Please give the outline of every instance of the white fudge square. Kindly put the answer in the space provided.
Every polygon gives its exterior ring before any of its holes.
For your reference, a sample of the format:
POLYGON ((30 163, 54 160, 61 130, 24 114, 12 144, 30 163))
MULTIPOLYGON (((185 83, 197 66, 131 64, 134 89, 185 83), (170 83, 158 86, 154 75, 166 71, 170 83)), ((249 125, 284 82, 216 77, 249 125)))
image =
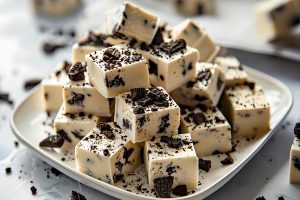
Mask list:
POLYGON ((293 141, 290 152, 290 183, 295 184, 300 184, 300 142, 299 138, 295 137, 295 138, 293 141))
POLYGON ((213 40, 210 35, 206 32, 199 40, 193 47, 197 49, 200 53, 200 61, 205 62, 210 62, 216 57, 220 50, 220 48, 213 40))
POLYGON ((199 58, 199 54, 197 50, 186 45, 185 40, 176 40, 174 41, 165 42, 157 46, 150 48, 140 48, 136 50, 143 55, 148 61, 149 67, 150 81, 152 85, 157 86, 161 86, 165 88, 168 93, 184 84, 190 80, 195 78, 195 72, 196 70, 195 65, 199 58))
POLYGON ((255 84, 251 82, 247 82, 243 85, 231 86, 225 89, 219 104, 220 109, 230 123, 232 128, 233 133, 244 136, 254 136, 265 133, 270 130, 270 106, 265 97, 264 91, 260 86, 255 84))
POLYGON ((206 14, 210 14, 214 13, 215 9, 215 1, 213 0, 172 0, 178 12, 184 15, 188 16, 201 15, 206 14))
POLYGON ((235 57, 227 56, 229 57, 216 57, 214 61, 214 63, 218 64, 222 69, 225 75, 225 78, 226 86, 232 85, 241 84, 245 83, 248 79, 248 75, 241 64, 240 63, 235 57))
POLYGON ((100 118, 92 115, 85 115, 84 113, 74 114, 64 114, 64 108, 62 105, 54 121, 54 129, 56 133, 57 134, 61 136, 64 140, 64 143, 60 150, 68 150, 74 148, 74 147, 86 134, 90 132, 90 130, 94 128, 100 120, 100 118))
POLYGON ((77 8, 82 4, 82 1, 80 0, 54 0, 56 1, 50 0, 31 0, 32 4, 32 6, 35 12, 42 15, 55 16, 63 16, 68 14, 73 11, 77 8))
POLYGON ((63 100, 62 93, 63 85, 68 81, 68 77, 67 75, 69 68, 71 64, 65 61, 58 65, 54 71, 41 82, 41 96, 43 107, 44 110, 47 111, 52 112, 50 111, 57 112, 60 108, 61 107, 63 100))
MULTIPOLYGON (((72 114, 83 112, 88 115, 88 114, 92 114, 96 116, 110 117, 112 115, 112 111, 113 99, 108 99, 102 96, 94 87, 90 85, 87 73, 84 73, 84 79, 77 81, 69 80, 69 82, 64 85, 63 90, 63 98, 64 114, 69 113, 74 113, 72 114)), ((80 62, 73 65, 80 65, 83 67, 80 62)))
POLYGON ((224 73, 218 65, 209 63, 197 63, 196 68, 197 76, 196 81, 190 81, 186 83, 186 84, 171 92, 172 98, 179 104, 185 105, 193 107, 199 104, 204 104, 208 106, 216 106, 218 103, 224 89, 225 85, 225 80, 224 73))
POLYGON ((109 33, 119 33, 136 38, 139 41, 144 42, 147 44, 151 44, 159 25, 159 18, 151 13, 144 10, 129 2, 126 2, 118 9, 107 13, 105 26, 109 33))
POLYGON ((129 173, 135 170, 141 163, 141 149, 139 144, 133 144, 128 137, 124 132, 122 132, 121 128, 113 122, 108 123, 99 123, 96 128, 92 129, 91 132, 76 145, 75 150, 76 167, 80 171, 98 179, 112 184, 122 180, 125 174, 129 173))
POLYGON ((293 28, 300 23, 300 0, 274 0, 272 1, 264 1, 257 4, 256 8, 256 12, 257 24, 259 32, 264 38, 268 40, 272 40, 283 37, 288 34, 291 30, 293 28))
POLYGON ((210 155, 214 154, 214 152, 219 152, 224 153, 230 151, 232 147, 231 138, 231 127, 224 116, 217 107, 210 108, 205 106, 190 108, 181 108, 181 125, 183 133, 190 133, 193 141, 196 152, 198 157, 210 155))
POLYGON ((185 185, 189 189, 195 189, 198 185, 198 160, 193 144, 191 140, 191 136, 188 132, 188 134, 181 134, 175 135, 170 137, 166 136, 156 138, 153 140, 145 142, 144 153, 144 161, 148 177, 148 183, 151 188, 156 188, 155 184, 159 180, 166 177, 171 177, 172 181, 171 187, 174 188, 180 185, 185 185))
POLYGON ((102 50, 94 52, 86 56, 87 68, 90 81, 97 90, 106 98, 111 98, 128 91, 133 88, 139 87, 150 88, 148 67, 146 59, 142 55, 137 53, 134 49, 129 48, 125 45, 117 45, 102 50))
POLYGON ((163 88, 159 87, 157 88, 151 88, 147 89, 141 88, 134 89, 127 93, 124 93, 116 97, 115 108, 115 115, 114 120, 122 128, 125 133, 129 135, 133 143, 145 141, 150 139, 154 136, 168 135, 172 135, 177 134, 177 131, 180 124, 180 110, 178 106, 174 101, 163 88))

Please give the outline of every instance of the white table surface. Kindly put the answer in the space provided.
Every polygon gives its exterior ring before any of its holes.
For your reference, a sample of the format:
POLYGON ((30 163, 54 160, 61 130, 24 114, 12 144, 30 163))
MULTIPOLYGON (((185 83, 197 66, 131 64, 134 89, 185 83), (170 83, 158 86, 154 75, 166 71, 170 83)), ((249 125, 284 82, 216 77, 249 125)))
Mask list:
MULTIPOLYGON (((40 52, 40 44, 54 36, 48 32, 42 34, 39 30, 40 23, 46 26, 59 27, 64 26, 78 29, 79 35, 91 27, 97 27, 101 25, 103 11, 112 7, 120 1, 116 0, 104 1, 97 1, 96 6, 90 6, 91 1, 87 1, 87 7, 84 11, 83 16, 78 15, 62 20, 45 20, 37 19, 30 11, 28 1, 6 0, 0 0, 0 92, 9 92, 12 99, 17 102, 24 97, 23 82, 30 78, 44 78, 61 59, 69 59, 71 55, 70 47, 58 51, 49 57, 40 52), (91 20, 92 15, 97 20, 91 20)), ((215 200, 240 199, 254 199, 262 195, 267 199, 276 199, 281 195, 286 199, 296 200, 300 199, 300 187, 289 183, 288 179, 289 175, 288 162, 289 152, 293 137, 293 125, 300 120, 300 94, 299 90, 300 82, 300 63, 282 58, 266 55, 251 53, 239 50, 229 49, 229 53, 236 56, 245 64, 272 75, 285 83, 292 90, 295 101, 293 108, 287 119, 282 124, 283 128, 279 129, 272 139, 259 152, 238 174, 223 187, 207 199, 215 200)), ((0 102, 0 199, 69 199, 72 190, 82 193, 90 200, 103 199, 115 199, 77 182, 62 174, 57 177, 48 171, 51 167, 35 156, 28 150, 20 145, 18 148, 14 147, 14 138, 9 127, 9 119, 12 107, 0 102), (38 195, 32 197, 30 188, 33 184, 38 190, 38 195), (12 175, 5 175, 5 167, 12 167, 12 175)), ((169 16, 162 19, 168 20, 169 16)), ((166 16, 166 12, 161 15, 166 16)), ((73 40, 69 40, 70 45, 73 40)))

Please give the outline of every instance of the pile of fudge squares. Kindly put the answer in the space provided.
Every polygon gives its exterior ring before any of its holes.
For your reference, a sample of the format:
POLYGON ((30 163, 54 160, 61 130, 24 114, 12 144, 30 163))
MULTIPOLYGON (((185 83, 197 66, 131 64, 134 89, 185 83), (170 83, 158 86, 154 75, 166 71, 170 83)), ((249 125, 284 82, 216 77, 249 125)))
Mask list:
POLYGON ((158 17, 126 1, 123 5, 107 13, 105 23, 100 31, 90 31, 73 46, 72 63, 64 62, 42 82, 42 97, 46 111, 59 111, 54 121, 55 135, 50 136, 40 143, 41 147, 57 148, 61 150, 75 149, 76 166, 78 170, 102 181, 113 184, 124 180, 125 175, 132 172, 138 167, 143 164, 147 173, 149 187, 153 189, 157 197, 170 197, 171 193, 185 195, 191 190, 198 187, 198 158, 216 153, 225 153, 232 150, 232 134, 250 137, 266 133, 269 129, 270 107, 265 97, 262 87, 248 80, 247 72, 235 57, 217 57, 220 48, 202 26, 189 19, 174 27, 161 25, 158 17))

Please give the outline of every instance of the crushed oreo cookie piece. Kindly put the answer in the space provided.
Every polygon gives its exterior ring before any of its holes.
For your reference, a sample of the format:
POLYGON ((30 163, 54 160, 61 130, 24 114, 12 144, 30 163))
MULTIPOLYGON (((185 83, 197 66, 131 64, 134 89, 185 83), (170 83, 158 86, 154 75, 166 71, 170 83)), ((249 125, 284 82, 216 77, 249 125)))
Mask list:
POLYGON ((107 76, 106 78, 105 81, 107 87, 109 88, 116 87, 125 86, 125 83, 122 77, 120 77, 119 73, 118 75, 113 78, 114 79, 108 80, 107 76))
POLYGON ((158 45, 159 45, 164 42, 164 40, 162 32, 162 28, 160 26, 157 30, 157 31, 152 41, 151 46, 158 45))
POLYGON ((102 34, 102 33, 97 34, 92 31, 89 31, 87 37, 83 39, 78 42, 79 46, 89 45, 92 46, 107 46, 104 42, 105 40, 108 36, 106 34, 102 34))
POLYGON ((256 200, 266 200, 264 196, 260 196, 262 197, 257 197, 256 200))
POLYGON ((163 198, 170 198, 171 196, 172 189, 174 178, 175 177, 169 176, 165 176, 167 177, 157 178, 156 178, 153 180, 154 184, 154 188, 156 196, 156 197, 163 198))
POLYGON ((5 171, 7 175, 11 174, 12 172, 12 171, 11 167, 7 167, 6 169, 5 167, 5 171))
POLYGON ((42 47, 42 48, 44 52, 44 53, 49 55, 54 53, 57 50, 61 48, 64 48, 68 45, 64 44, 59 44, 47 42, 45 42, 42 47))
POLYGON ((300 172, 300 158, 296 156, 295 155, 292 159, 293 161, 294 167, 298 169, 300 172))
POLYGON ((161 43, 158 47, 158 49, 159 49, 164 52, 170 55, 179 51, 187 49, 186 48, 186 44, 185 40, 181 39, 177 40, 176 40, 168 42, 161 43))
POLYGON ((108 48, 104 51, 103 56, 103 60, 108 63, 114 63, 118 60, 120 59, 121 55, 120 51, 116 48, 110 47, 112 48, 108 48))
POLYGON ((255 82, 251 82, 247 81, 248 82, 243 83, 250 88, 252 90, 254 90, 255 86, 255 82))
POLYGON ((135 88, 130 90, 131 94, 131 97, 133 101, 135 101, 144 97, 145 95, 145 90, 146 92, 145 88, 135 88))
POLYGON ((60 171, 53 167, 50 169, 50 170, 52 174, 56 175, 54 176, 58 176, 62 173, 60 171))
POLYGON ((71 200, 87 200, 85 196, 75 191, 72 191, 71 196, 71 200))
POLYGON ((37 193, 37 188, 36 190, 35 186, 33 186, 30 188, 32 195, 36 195, 37 193))
POLYGON ((109 157, 110 155, 110 153, 108 149, 104 149, 103 151, 103 155, 109 157))
POLYGON ((157 76, 158 76, 158 68, 157 64, 150 59, 149 59, 148 63, 149 61, 149 66, 148 71, 149 69, 149 74, 153 74, 157 76))
POLYGON ((70 137, 68 135, 62 128, 61 130, 57 131, 57 134, 63 138, 64 140, 70 142, 68 143, 72 143, 72 141, 70 137))
POLYGON ((229 165, 234 163, 234 161, 230 154, 227 154, 227 156, 224 160, 220 161, 223 165, 229 165))
POLYGON ((209 172, 209 171, 211 167, 211 161, 209 160, 205 160, 201 158, 199 158, 198 163, 199 169, 203 170, 207 172, 209 172))
POLYGON ((202 123, 206 122, 206 118, 204 114, 202 113, 194 113, 192 119, 193 117, 193 121, 196 125, 200 125, 202 123))
POLYGON ((8 93, 0 93, 0 103, 2 101, 8 103, 10 105, 14 104, 13 103, 13 102, 14 101, 10 100, 9 95, 8 93))
POLYGON ((179 196, 184 196, 188 195, 187 186, 185 185, 180 185, 176 186, 173 190, 173 194, 179 196))
POLYGON ((284 200, 284 197, 283 196, 279 196, 278 199, 279 200, 284 200))
POLYGON ((169 114, 166 115, 160 118, 161 120, 159 128, 158 133, 164 133, 169 126, 170 126, 169 119, 169 114))
POLYGON ((294 134, 296 138, 300 139, 300 122, 297 122, 294 128, 294 134))
POLYGON ((114 135, 112 127, 108 124, 104 123, 101 123, 97 124, 97 127, 101 132, 103 134, 109 139, 112 139, 112 141, 115 137, 115 135, 114 135))
POLYGON ((63 146, 64 142, 64 138, 59 135, 52 135, 50 136, 49 136, 41 141, 39 144, 40 147, 51 148, 59 148, 63 146))
POLYGON ((183 144, 182 140, 179 138, 175 138, 167 136, 162 136, 160 141, 167 144, 168 147, 177 149, 181 147, 183 144))
POLYGON ((74 105, 83 106, 83 102, 85 98, 85 95, 83 94, 72 92, 71 95, 72 95, 72 99, 70 99, 67 101, 70 105, 74 105))
POLYGON ((31 90, 32 88, 39 84, 40 84, 41 80, 42 79, 33 79, 25 81, 24 85, 24 89, 27 91, 31 90))
POLYGON ((123 181, 124 179, 124 175, 122 174, 114 174, 113 179, 114 183, 116 183, 120 181, 123 181))
POLYGON ((128 160, 132 153, 133 153, 134 149, 132 148, 128 148, 124 147, 123 159, 125 159, 125 164, 128 163, 130 163, 129 160, 128 160))
POLYGON ((141 106, 137 105, 139 106, 134 107, 133 112, 135 114, 141 114, 145 113, 145 109, 141 106))
POLYGON ((86 70, 86 68, 87 67, 83 66, 81 62, 76 62, 75 64, 71 66, 68 72, 68 76, 70 80, 75 81, 80 81, 85 79, 84 73, 86 70))

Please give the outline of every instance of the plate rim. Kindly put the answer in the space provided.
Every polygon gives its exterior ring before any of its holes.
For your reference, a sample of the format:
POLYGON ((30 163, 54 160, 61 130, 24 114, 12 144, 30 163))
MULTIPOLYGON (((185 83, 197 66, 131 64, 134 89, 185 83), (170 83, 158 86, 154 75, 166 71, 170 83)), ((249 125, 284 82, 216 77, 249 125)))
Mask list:
MULTIPOLYGON (((61 165, 61 163, 55 159, 47 155, 48 150, 44 150, 42 151, 38 149, 32 144, 26 140, 18 129, 14 121, 17 112, 23 103, 24 103, 34 94, 42 88, 39 84, 34 88, 23 97, 21 101, 17 103, 12 112, 9 123, 12 131, 16 138, 23 144, 27 147, 29 147, 29 150, 52 166, 58 169, 71 178, 79 182, 113 197, 119 198, 134 199, 142 198, 143 199, 157 199, 156 197, 146 196, 127 191, 105 182, 101 181, 101 184, 99 184, 99 180, 93 178, 74 169, 64 165, 61 165), (126 196, 123 196, 125 192, 126 196), (93 181, 96 180, 97 182, 93 181)), ((187 196, 183 197, 176 197, 176 199, 190 199, 199 197, 204 199, 219 189, 235 176, 260 150, 278 130, 279 126, 291 111, 294 101, 293 95, 290 89, 281 81, 267 74, 256 69, 250 67, 244 66, 246 71, 261 77, 269 82, 276 83, 276 87, 277 86, 285 91, 287 96, 288 101, 287 105, 284 110, 284 114, 281 114, 277 124, 269 131, 267 137, 263 141, 250 155, 246 157, 243 162, 234 168, 232 170, 229 174, 227 174, 217 183, 201 193, 196 192, 187 196)))

